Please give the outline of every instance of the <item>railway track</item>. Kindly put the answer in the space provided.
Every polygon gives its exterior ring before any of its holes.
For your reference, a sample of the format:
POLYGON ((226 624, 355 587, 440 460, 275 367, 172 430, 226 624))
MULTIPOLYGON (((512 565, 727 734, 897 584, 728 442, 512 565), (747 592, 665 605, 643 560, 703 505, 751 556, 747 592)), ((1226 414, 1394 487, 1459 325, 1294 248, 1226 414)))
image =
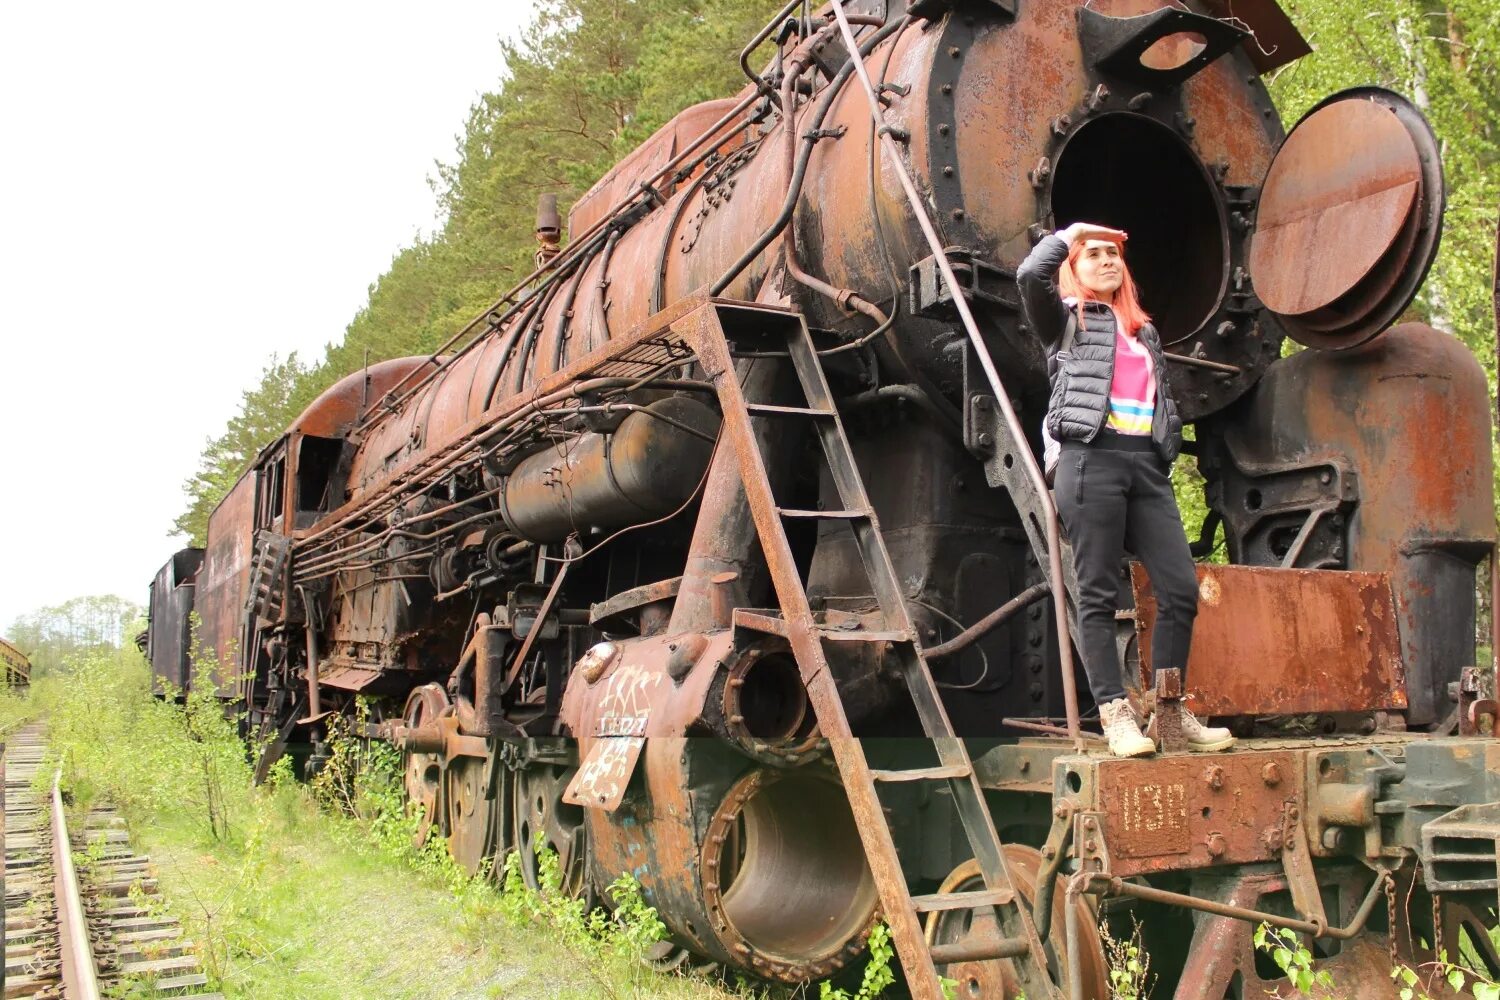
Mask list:
POLYGON ((179 921, 164 913, 149 858, 133 854, 124 825, 109 807, 91 809, 81 830, 70 833, 55 780, 48 791, 37 791, 46 755, 44 729, 35 723, 11 735, 4 752, 4 872, 5 926, 4 999, 94 1000, 127 978, 143 985, 133 996, 177 997, 186 1000, 223 1000, 222 994, 199 992, 208 982, 191 942, 184 939, 179 921), (74 852, 83 853, 83 864, 74 864, 74 852))

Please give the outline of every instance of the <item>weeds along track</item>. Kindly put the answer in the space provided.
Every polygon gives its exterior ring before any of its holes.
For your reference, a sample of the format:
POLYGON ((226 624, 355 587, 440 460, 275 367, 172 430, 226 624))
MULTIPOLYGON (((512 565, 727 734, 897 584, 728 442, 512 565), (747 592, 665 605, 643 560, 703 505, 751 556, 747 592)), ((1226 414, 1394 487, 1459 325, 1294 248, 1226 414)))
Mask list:
POLYGON ((222 1000, 222 995, 197 992, 208 980, 177 919, 165 914, 148 858, 132 853, 124 824, 108 806, 91 809, 81 829, 69 832, 62 804, 47 758, 44 727, 34 723, 9 736, 4 753, 5 798, 3 812, 5 929, 4 998, 95 1000, 130 980, 132 997, 172 997, 222 1000))

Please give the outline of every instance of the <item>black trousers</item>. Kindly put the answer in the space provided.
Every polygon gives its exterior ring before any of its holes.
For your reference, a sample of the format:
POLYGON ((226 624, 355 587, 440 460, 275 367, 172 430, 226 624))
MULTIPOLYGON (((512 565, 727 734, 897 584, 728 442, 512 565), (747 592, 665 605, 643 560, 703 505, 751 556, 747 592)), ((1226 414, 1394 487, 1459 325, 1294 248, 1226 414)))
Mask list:
POLYGON ((1123 679, 1116 642, 1116 612, 1119 606, 1122 558, 1127 550, 1146 566, 1158 604, 1158 614, 1152 637, 1152 669, 1179 668, 1185 672, 1198 599, 1197 577, 1166 466, 1146 438, 1117 435, 1106 431, 1093 443, 1063 442, 1055 477, 1056 505, 1072 546, 1078 589, 1078 619, 1084 666, 1096 705, 1124 697, 1123 679))

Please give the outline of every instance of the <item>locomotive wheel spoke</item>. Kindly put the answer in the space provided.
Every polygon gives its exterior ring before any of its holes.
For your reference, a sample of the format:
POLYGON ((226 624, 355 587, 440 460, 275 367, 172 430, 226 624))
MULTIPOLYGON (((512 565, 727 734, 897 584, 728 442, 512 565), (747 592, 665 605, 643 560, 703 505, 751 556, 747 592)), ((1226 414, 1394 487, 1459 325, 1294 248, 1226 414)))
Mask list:
MULTIPOLYGON (((421 820, 413 839, 417 847, 425 844, 439 816, 442 787, 442 760, 440 754, 406 751, 403 755, 404 780, 408 809, 418 812, 421 820)), ((408 729, 418 728, 435 720, 450 709, 449 700, 441 687, 435 684, 427 684, 412 690, 402 715, 408 729)))
POLYGON ((587 871, 587 840, 583 810, 561 800, 572 773, 571 769, 545 765, 532 765, 517 772, 514 784, 514 845, 519 855, 521 871, 527 885, 533 889, 541 889, 541 859, 537 849, 539 840, 543 848, 556 854, 559 879, 558 889, 568 897, 584 899, 591 907, 594 901, 591 884, 587 871))
POLYGON ((486 797, 486 781, 493 758, 458 757, 448 763, 443 772, 444 787, 443 806, 445 812, 449 851, 459 866, 471 874, 477 874, 486 859, 492 856, 494 844, 494 811, 486 797))

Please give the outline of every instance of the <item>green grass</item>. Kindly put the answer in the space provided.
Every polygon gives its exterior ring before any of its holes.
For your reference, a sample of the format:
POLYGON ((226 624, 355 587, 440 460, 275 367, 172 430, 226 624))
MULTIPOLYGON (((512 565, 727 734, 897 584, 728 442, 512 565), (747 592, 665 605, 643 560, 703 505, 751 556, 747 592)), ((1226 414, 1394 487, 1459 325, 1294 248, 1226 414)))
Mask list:
POLYGON ((411 820, 401 812, 389 751, 349 750, 364 767, 340 795, 322 795, 284 778, 260 789, 252 787, 244 748, 212 698, 192 697, 183 707, 150 699, 144 663, 134 649, 82 658, 64 675, 39 682, 29 699, 0 696, 0 730, 43 712, 77 810, 98 796, 116 803, 129 822, 136 849, 153 857, 168 911, 180 917, 216 988, 230 997, 320 1000, 435 998, 670 998, 716 1000, 759 995, 727 992, 713 983, 652 973, 635 958, 655 916, 639 917, 624 930, 569 909, 563 900, 463 875, 436 841, 421 852, 410 847, 411 820), (329 810, 327 800, 354 804, 353 816, 329 810))

